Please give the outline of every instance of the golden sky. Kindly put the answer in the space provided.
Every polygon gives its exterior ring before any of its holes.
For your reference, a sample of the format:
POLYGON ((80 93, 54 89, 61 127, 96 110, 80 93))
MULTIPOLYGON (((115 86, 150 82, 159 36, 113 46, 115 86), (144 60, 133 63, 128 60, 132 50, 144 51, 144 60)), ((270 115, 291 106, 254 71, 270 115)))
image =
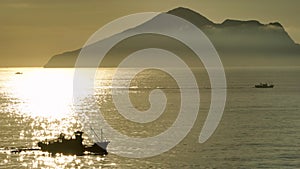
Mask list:
POLYGON ((299 14, 300 0, 294 0, 215 0, 153 0, 149 1, 135 0, 1 0, 0 3, 0 66, 43 66, 49 59, 53 55, 80 48, 95 31, 111 21, 120 17, 131 14, 141 12, 160 12, 167 11, 180 6, 186 7, 196 11, 213 21, 217 23, 229 18, 234 19, 247 20, 254 19, 264 23, 279 21, 285 28, 294 41, 300 44, 300 19, 299 14))

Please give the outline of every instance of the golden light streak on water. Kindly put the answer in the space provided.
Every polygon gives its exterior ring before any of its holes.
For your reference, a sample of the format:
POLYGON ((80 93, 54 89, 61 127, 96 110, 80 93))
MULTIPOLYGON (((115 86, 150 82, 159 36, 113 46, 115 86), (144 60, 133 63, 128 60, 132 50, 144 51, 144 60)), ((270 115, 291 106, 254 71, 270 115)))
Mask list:
POLYGON ((73 69, 27 69, 20 75, 16 75, 11 77, 7 83, 13 91, 9 91, 12 97, 17 98, 20 102, 19 106, 19 110, 22 114, 30 116, 34 118, 39 117, 43 117, 54 120, 63 118, 73 113, 72 110, 73 73, 73 69))

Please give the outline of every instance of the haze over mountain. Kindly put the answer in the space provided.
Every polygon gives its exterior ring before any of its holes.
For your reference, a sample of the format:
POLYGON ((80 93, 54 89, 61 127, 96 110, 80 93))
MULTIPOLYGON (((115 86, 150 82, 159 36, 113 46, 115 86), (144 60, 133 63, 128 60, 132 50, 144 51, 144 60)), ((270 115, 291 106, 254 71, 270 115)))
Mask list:
MULTIPOLYGON (((265 24, 263 24, 255 20, 244 21, 228 19, 221 23, 215 23, 196 12, 186 8, 180 7, 169 11, 167 13, 183 18, 192 23, 203 31, 213 44, 219 54, 224 66, 296 66, 300 65, 300 46, 293 41, 280 23, 276 22, 265 24)), ((182 57, 182 59, 193 64, 196 58, 190 50, 182 43, 167 37, 151 34, 153 35, 143 35, 130 38, 124 40, 118 44, 110 51, 101 64, 101 66, 108 67, 115 67, 127 56, 131 53, 140 49, 147 48, 160 48, 169 50, 182 57)), ((74 67, 75 62, 81 49, 78 49, 73 51, 67 52, 53 56, 45 66, 46 67, 74 67)), ((159 15, 152 19, 136 27, 120 33, 96 43, 100 45, 120 36, 129 32, 136 31, 155 24, 162 24, 163 16, 159 15)), ((166 28, 173 32, 180 28, 175 24, 169 23, 166 28)))

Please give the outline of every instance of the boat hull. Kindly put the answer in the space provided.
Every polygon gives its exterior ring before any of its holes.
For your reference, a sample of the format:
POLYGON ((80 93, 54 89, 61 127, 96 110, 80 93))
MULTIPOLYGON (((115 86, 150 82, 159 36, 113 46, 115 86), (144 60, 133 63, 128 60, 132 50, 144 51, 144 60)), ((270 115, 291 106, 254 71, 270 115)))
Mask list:
POLYGON ((87 146, 85 147, 85 151, 96 154, 101 155, 107 155, 108 153, 107 154, 107 150, 106 148, 109 143, 110 142, 98 142, 96 143, 95 143, 91 146, 87 146))
POLYGON ((255 88, 274 88, 274 85, 263 86, 259 85, 255 85, 255 88))
POLYGON ((55 153, 60 153, 68 155, 83 155, 84 151, 84 146, 79 142, 75 140, 68 140, 59 142, 53 142, 47 143, 49 142, 42 143, 44 142, 39 142, 38 145, 41 149, 42 151, 46 151, 50 153, 57 154, 55 153))
POLYGON ((44 151, 48 152, 52 154, 56 154, 59 153, 67 155, 84 155, 86 151, 88 153, 92 153, 100 155, 104 155, 108 154, 106 149, 108 144, 109 144, 109 141, 104 141, 95 143, 91 146, 87 145, 83 145, 82 140, 83 142, 82 134, 83 132, 79 131, 75 132, 75 139, 66 139, 64 138, 64 134, 62 133, 58 139, 47 141, 38 142, 38 146, 40 147, 42 151, 44 151))

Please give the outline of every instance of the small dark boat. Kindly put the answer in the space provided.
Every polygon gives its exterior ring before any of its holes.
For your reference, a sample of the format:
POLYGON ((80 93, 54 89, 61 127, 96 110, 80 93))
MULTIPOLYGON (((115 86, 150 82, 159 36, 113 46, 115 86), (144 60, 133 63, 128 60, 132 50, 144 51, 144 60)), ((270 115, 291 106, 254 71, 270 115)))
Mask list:
POLYGON ((102 155, 106 155, 108 154, 106 149, 108 144, 110 142, 106 140, 95 143, 92 145, 83 145, 82 140, 83 142, 82 134, 84 133, 80 131, 77 131, 73 134, 75 134, 75 138, 66 139, 64 134, 63 133, 56 139, 48 141, 44 141, 38 142, 38 146, 40 147, 42 151, 46 151, 53 154, 60 153, 68 155, 84 155, 85 152, 97 154, 102 155))
POLYGON ((255 88, 272 88, 275 86, 272 84, 265 83, 261 83, 256 85, 255 84, 255 88))
POLYGON ((19 74, 19 75, 24 73, 20 72, 17 72, 14 74, 19 74))

